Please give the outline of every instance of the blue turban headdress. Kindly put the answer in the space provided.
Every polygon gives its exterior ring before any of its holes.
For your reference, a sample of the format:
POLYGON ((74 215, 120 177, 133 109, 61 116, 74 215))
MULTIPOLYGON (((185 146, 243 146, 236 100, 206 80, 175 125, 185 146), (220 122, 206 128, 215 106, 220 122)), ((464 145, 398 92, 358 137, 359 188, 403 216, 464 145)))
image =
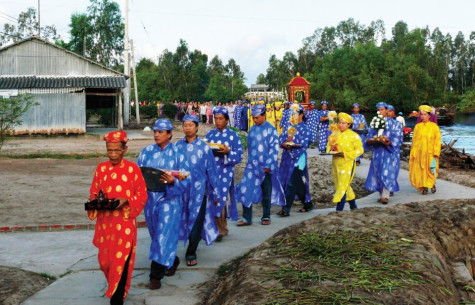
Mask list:
POLYGON ((387 108, 388 105, 384 102, 380 102, 376 104, 376 108, 378 109, 383 107, 386 108, 387 108))
POLYGON ((182 122, 188 121, 192 121, 198 123, 199 123, 199 120, 197 116, 190 114, 188 114, 183 117, 182 122))
POLYGON ((171 131, 173 130, 173 126, 170 120, 166 119, 157 119, 153 127, 154 132, 156 130, 162 131, 165 130, 171 131))
POLYGON ((228 115, 228 110, 224 107, 219 106, 217 107, 213 110, 213 114, 215 115, 217 114, 228 115))
POLYGON ((254 106, 253 105, 251 112, 252 116, 256 116, 261 115, 266 113, 266 110, 265 105, 259 104, 254 106))

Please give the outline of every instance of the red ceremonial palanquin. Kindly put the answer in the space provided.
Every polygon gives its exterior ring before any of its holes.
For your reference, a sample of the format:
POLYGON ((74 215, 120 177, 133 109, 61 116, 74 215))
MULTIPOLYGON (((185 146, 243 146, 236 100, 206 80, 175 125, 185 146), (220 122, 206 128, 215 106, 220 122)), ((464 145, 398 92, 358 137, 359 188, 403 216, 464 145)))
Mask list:
POLYGON ((105 296, 111 297, 115 291, 121 278, 125 263, 129 255, 131 255, 129 263, 127 283, 125 289, 124 300, 127 296, 135 259, 137 234, 136 217, 140 214, 146 203, 147 199, 146 185, 140 169, 137 165, 124 159, 114 167, 110 161, 100 163, 97 168, 94 177, 90 190, 90 199, 94 199, 96 194, 101 190, 109 199, 120 198, 128 198, 128 204, 121 209, 109 211, 88 210, 88 216, 92 221, 97 218, 93 243, 99 250, 98 259, 101 268, 104 273, 109 285, 105 296))

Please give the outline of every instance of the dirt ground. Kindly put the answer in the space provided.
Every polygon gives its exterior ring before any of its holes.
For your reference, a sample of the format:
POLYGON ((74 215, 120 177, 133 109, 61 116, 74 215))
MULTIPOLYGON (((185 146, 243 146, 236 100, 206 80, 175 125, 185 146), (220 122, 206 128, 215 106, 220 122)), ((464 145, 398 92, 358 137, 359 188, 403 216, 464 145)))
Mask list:
POLYGON ((375 208, 365 208, 353 212, 333 213, 323 216, 319 216, 281 231, 246 255, 220 268, 218 275, 213 281, 204 284, 202 304, 473 304, 475 297, 473 276, 475 259, 475 200, 451 200, 399 205, 385 209, 375 208), (296 241, 307 242, 304 247, 299 247, 296 241), (340 257, 333 252, 341 252, 340 257))
POLYGON ((0 304, 7 305, 16 305, 20 304, 36 292, 47 286, 55 280, 53 278, 49 278, 47 274, 42 274, 42 275, 12 267, 0 266, 0 288, 0 304))

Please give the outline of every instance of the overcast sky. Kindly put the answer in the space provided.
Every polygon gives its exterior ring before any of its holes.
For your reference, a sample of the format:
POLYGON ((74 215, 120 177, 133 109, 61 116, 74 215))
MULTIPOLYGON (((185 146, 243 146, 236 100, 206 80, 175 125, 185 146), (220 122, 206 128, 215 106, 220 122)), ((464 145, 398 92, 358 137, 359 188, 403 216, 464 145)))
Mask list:
MULTIPOLYGON (((151 58, 156 62, 158 56, 164 49, 175 50, 180 39, 186 40, 191 50, 198 49, 212 57, 217 54, 225 64, 229 58, 234 58, 245 74, 247 86, 254 83, 259 73, 265 73, 270 55, 276 54, 280 59, 286 51, 296 52, 302 45, 301 41, 312 34, 317 27, 336 26, 340 21, 353 18, 365 26, 378 19, 385 21, 386 35, 390 35, 391 29, 398 20, 406 21, 410 29, 428 26, 431 30, 438 26, 443 33, 451 33, 454 37, 458 31, 463 31, 467 40, 471 31, 475 31, 475 0, 434 1, 406 0, 402 1, 368 0, 335 0, 331 1, 305 0, 293 1, 271 0, 177 0, 171 1, 149 0, 129 0, 129 36, 134 42, 137 61, 143 57, 151 58)), ((64 40, 69 41, 68 33, 71 14, 75 12, 85 12, 90 0, 41 0, 41 25, 55 25, 64 40)), ((30 7, 37 8, 38 0, 0 0, 0 31, 6 21, 11 23, 3 14, 18 18, 19 13, 30 7)), ((126 0, 118 1, 123 13, 126 0)))

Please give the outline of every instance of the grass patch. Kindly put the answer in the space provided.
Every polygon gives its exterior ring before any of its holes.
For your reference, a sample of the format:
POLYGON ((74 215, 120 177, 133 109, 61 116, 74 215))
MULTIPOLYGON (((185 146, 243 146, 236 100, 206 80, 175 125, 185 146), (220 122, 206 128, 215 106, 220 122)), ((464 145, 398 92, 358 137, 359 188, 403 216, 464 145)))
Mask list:
MULTIPOLYGON (((90 159, 102 157, 107 157, 107 154, 103 153, 102 154, 94 153, 70 154, 57 153, 49 152, 38 152, 40 153, 22 154, 15 155, 11 154, 1 155, 0 156, 13 159, 36 159, 40 158, 55 159, 63 159, 67 160, 76 159, 74 160, 90 159)), ((134 153, 126 153, 124 157, 138 157, 138 154, 134 153)))
POLYGON ((421 272, 412 270, 411 266, 416 262, 405 257, 405 250, 410 244, 400 240, 386 242, 380 231, 366 233, 347 230, 326 234, 319 232, 292 234, 273 241, 272 247, 275 253, 275 258, 286 263, 275 264, 277 269, 267 273, 268 280, 273 279, 278 280, 283 287, 269 291, 273 300, 265 304, 272 305, 296 303, 301 304, 353 304, 368 303, 367 297, 384 291, 390 294, 396 289, 425 284, 421 272))
POLYGON ((239 264, 242 260, 247 258, 251 252, 252 251, 249 251, 244 254, 236 258, 232 259, 232 260, 221 265, 219 267, 217 271, 217 275, 221 277, 224 276, 225 276, 232 272, 239 264))
POLYGON ((55 281, 57 278, 54 276, 44 272, 43 272, 39 274, 41 276, 49 281, 55 281))

